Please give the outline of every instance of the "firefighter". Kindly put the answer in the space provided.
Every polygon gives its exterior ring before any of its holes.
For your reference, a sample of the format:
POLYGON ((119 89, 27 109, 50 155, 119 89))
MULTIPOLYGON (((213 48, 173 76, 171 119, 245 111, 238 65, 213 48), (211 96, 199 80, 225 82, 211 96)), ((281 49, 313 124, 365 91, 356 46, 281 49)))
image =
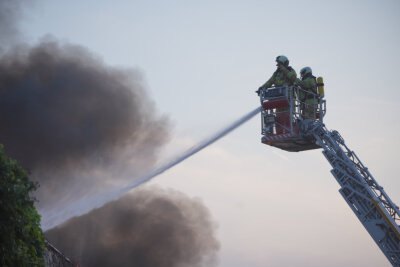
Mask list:
POLYGON ((304 119, 308 119, 312 118, 315 119, 314 114, 315 107, 318 103, 317 95, 317 84, 316 77, 312 75, 312 69, 309 67, 305 67, 300 70, 301 79, 296 78, 295 83, 298 86, 302 89, 299 94, 299 99, 301 103, 301 108, 304 119))
POLYGON ((266 82, 259 88, 257 92, 259 93, 261 89, 270 87, 273 85, 277 87, 285 85, 293 85, 296 79, 296 74, 295 70, 291 67, 289 65, 289 61, 287 57, 283 55, 281 55, 276 58, 277 65, 277 69, 273 74, 270 79, 266 82))
MULTIPOLYGON (((256 92, 260 95, 260 90, 273 86, 278 87, 286 85, 290 86, 294 84, 296 80, 297 76, 295 70, 289 66, 289 61, 287 57, 283 55, 276 57, 277 69, 273 74, 270 79, 261 86, 256 92)), ((276 134, 280 134, 288 132, 284 127, 288 128, 290 127, 289 108, 280 108, 276 109, 276 113, 277 111, 276 118, 276 122, 285 127, 276 126, 276 134)))

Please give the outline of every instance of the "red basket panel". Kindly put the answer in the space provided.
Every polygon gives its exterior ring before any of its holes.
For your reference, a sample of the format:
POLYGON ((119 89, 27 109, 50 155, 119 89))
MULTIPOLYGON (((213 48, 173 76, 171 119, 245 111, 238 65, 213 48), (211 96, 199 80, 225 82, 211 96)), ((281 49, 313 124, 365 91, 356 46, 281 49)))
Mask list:
POLYGON ((263 102, 263 108, 266 110, 274 109, 279 108, 285 108, 289 107, 289 102, 288 104, 287 98, 277 98, 279 99, 275 99, 266 101, 263 102))

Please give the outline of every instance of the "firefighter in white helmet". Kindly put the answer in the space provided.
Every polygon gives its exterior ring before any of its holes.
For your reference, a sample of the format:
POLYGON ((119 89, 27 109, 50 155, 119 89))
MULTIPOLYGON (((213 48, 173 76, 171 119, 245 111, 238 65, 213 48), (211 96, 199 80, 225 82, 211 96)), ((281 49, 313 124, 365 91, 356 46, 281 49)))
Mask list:
POLYGON ((311 119, 309 118, 315 119, 315 109, 318 102, 317 84, 316 77, 312 75, 312 69, 309 67, 305 67, 300 70, 301 79, 296 78, 295 83, 298 86, 302 89, 298 97, 301 103, 301 108, 304 119, 311 119))
MULTIPOLYGON (((289 61, 287 57, 283 55, 276 57, 277 69, 273 74, 268 81, 263 84, 257 91, 258 95, 261 89, 268 88, 272 86, 278 87, 286 85, 290 86, 294 84, 297 76, 295 70, 289 66, 289 61)), ((290 128, 289 108, 279 108, 275 111, 277 112, 276 121, 280 124, 284 126, 284 127, 277 127, 276 130, 276 134, 286 133, 288 131, 284 128, 290 128)))
POLYGON ((289 61, 287 57, 283 55, 281 55, 276 58, 277 65, 277 69, 273 74, 268 81, 263 84, 259 89, 260 90, 264 88, 268 88, 272 86, 273 85, 277 87, 279 86, 288 85, 293 85, 296 79, 296 74, 295 70, 291 67, 289 65, 289 61))

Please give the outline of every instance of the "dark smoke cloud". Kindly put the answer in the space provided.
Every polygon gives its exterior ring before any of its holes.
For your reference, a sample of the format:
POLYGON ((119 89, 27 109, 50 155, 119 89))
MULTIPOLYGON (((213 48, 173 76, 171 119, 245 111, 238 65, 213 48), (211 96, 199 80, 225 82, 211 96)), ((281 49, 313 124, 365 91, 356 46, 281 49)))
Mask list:
POLYGON ((24 166, 34 170, 44 168, 75 168, 88 158, 108 163, 122 147, 133 144, 138 141, 146 143, 146 147, 158 147, 165 139, 165 123, 153 115, 153 106, 146 97, 138 73, 107 67, 82 47, 67 44, 61 45, 54 41, 46 41, 27 51, 13 51, 0 58, 0 124, 4 128, 0 132, 0 140, 5 143, 8 153, 20 160, 24 166))
POLYGON ((188 197, 181 193, 172 190, 167 191, 154 187, 138 189, 132 193, 116 201, 110 203, 83 216, 71 219, 66 223, 45 233, 48 239, 58 248, 85 267, 110 266, 167 267, 183 267, 214 266, 216 262, 216 255, 219 245, 214 236, 215 226, 211 220, 209 212, 200 201, 188 197))
MULTIPOLYGON (((108 168, 120 169, 129 167, 131 176, 139 171, 150 167, 156 161, 156 154, 161 146, 167 139, 168 134, 167 119, 156 115, 153 104, 146 95, 140 73, 133 70, 126 70, 109 67, 83 47, 69 44, 61 44, 50 37, 32 48, 19 48, 9 51, 0 58, 0 124, 3 128, 0 132, 0 139, 9 155, 19 160, 23 166, 29 169, 42 186, 39 195, 40 202, 52 201, 51 196, 60 198, 60 190, 65 191, 79 180, 81 190, 86 191, 99 186, 100 181, 106 182, 113 174, 108 168)), ((76 196, 77 191, 74 187, 69 193, 76 196)))

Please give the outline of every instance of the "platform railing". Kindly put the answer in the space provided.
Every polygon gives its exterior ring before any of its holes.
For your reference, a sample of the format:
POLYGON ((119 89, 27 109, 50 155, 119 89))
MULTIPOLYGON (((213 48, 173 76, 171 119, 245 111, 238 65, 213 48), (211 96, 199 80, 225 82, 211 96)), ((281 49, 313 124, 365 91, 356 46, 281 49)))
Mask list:
POLYGON ((276 101, 280 99, 286 99, 288 104, 287 109, 283 110, 277 108, 267 109, 263 109, 261 118, 262 120, 262 134, 267 135, 276 134, 278 126, 282 130, 290 133, 294 133, 298 122, 305 119, 310 119, 322 122, 326 112, 326 101, 317 94, 307 91, 297 86, 291 86, 283 85, 285 86, 267 88, 260 90, 260 101, 262 106, 265 101, 276 101), (280 114, 288 114, 288 125, 285 125, 276 120, 280 114), (312 114, 310 114, 306 118, 305 113, 306 107, 308 111, 312 110, 312 114), (310 104, 313 107, 310 109, 310 104), (307 100, 313 100, 311 101, 305 101, 307 100))

